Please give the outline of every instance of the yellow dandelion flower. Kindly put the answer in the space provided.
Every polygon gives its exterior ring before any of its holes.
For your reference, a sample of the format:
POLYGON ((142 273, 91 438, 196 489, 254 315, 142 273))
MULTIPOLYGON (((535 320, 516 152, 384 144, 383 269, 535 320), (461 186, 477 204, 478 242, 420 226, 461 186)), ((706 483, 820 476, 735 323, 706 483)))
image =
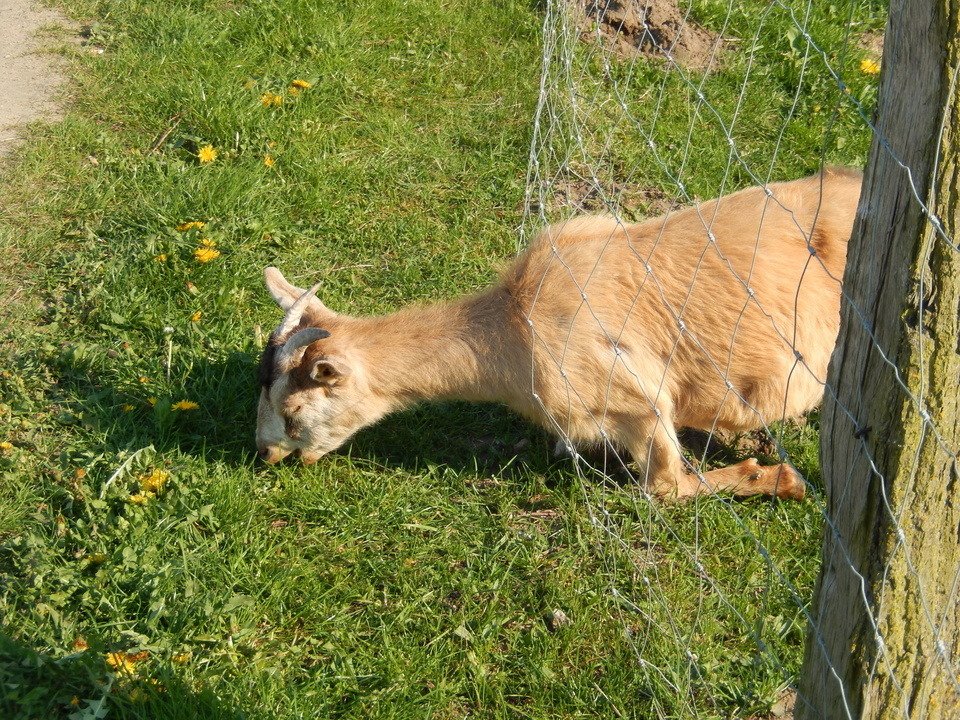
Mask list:
POLYGON ((202 238, 200 241, 200 245, 204 247, 211 248, 216 247, 217 241, 213 240, 209 238, 202 238))
POLYGON ((220 251, 210 247, 199 247, 194 250, 194 256, 197 261, 201 263, 206 263, 216 259, 221 255, 220 251))
POLYGON ((83 468, 76 468, 74 472, 74 479, 82 479, 87 475, 87 471, 83 468))
POLYGON ((198 310, 191 314, 190 318, 191 322, 195 323, 199 322, 202 316, 202 310, 198 310))
POLYGON ((127 499, 128 502, 135 505, 143 505, 147 503, 155 494, 147 492, 149 493, 139 493, 131 494, 127 499))
POLYGON ((173 404, 171 407, 172 410, 181 411, 186 411, 195 410, 199 408, 199 404, 193 401, 187 400, 182 400, 173 404))
POLYGON ((12 451, 13 447, 14 447, 12 443, 8 441, 2 441, 0 444, 0 452, 6 453, 7 452, 12 451))
POLYGON ((153 493, 157 493, 161 491, 169 478, 169 473, 161 469, 154 469, 153 471, 140 477, 140 487, 144 492, 153 493))
POLYGON ((135 406, 131 404, 127 403, 128 404, 123 404, 121 407, 121 411, 125 413, 127 413, 132 412, 135 408, 135 406))
POLYGON ((299 79, 295 79, 290 84, 292 88, 303 89, 309 89, 312 85, 311 83, 305 80, 299 79))
POLYGON ((135 674, 136 658, 138 656, 122 652, 112 652, 105 655, 106 664, 115 671, 130 675, 135 674))
POLYGON ((261 96, 260 101, 263 107, 280 106, 283 102, 283 96, 271 92, 267 92, 261 96))
POLYGON ((271 154, 268 153, 263 155, 263 163, 266 167, 271 168, 275 166, 275 160, 271 154))
POLYGON ((167 261, 167 256, 165 253, 161 253, 153 257, 154 261, 155 261, 159 263, 163 263, 167 261))
POLYGON ((71 699, 69 704, 73 707, 78 707, 80 704, 80 700, 78 696, 74 695, 71 699))
POLYGON ((208 144, 200 148, 198 152, 198 159, 201 164, 208 164, 213 162, 218 157, 218 152, 212 145, 208 144))
POLYGON ((150 382, 150 379, 146 376, 140 376, 137 381, 141 383, 141 384, 145 384, 150 382))
POLYGON ((158 403, 158 399, 152 396, 147 398, 147 401, 149 405, 154 406, 158 403))
POLYGON ((192 653, 188 652, 175 653, 171 658, 171 662, 178 664, 186 664, 191 658, 192 653))
POLYGON ((291 96, 295 96, 299 95, 300 91, 300 89, 294 86, 291 86, 288 90, 288 91, 291 96))
POLYGON ((80 636, 75 639, 72 645, 73 650, 77 652, 82 652, 88 649, 89 646, 87 642, 84 637, 80 636))
POLYGON ((875 75, 879 73, 881 68, 880 63, 875 60, 868 58, 864 58, 860 64, 860 69, 862 73, 870 75, 875 75))
POLYGON ((195 229, 199 230, 204 228, 207 223, 200 221, 189 221, 180 224, 176 226, 176 231, 184 232, 195 229))

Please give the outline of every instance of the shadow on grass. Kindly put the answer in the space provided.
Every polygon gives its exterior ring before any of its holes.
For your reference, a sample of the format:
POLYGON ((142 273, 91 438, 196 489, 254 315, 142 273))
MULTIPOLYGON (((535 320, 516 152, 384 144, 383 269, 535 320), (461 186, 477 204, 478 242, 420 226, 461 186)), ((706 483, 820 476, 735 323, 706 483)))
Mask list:
POLYGON ((101 380, 96 368, 66 352, 55 361, 58 375, 57 392, 70 424, 79 424, 104 438, 104 449, 108 451, 133 450, 152 444, 159 452, 178 450, 186 454, 212 458, 238 466, 251 464, 256 456, 254 439, 258 393, 255 360, 249 353, 233 352, 221 360, 195 362, 185 380, 176 387, 160 388, 151 383, 138 387, 116 387, 101 380), (179 409, 177 405, 181 400, 196 404, 190 409, 179 409))
POLYGON ((155 676, 156 681, 127 677, 109 671, 102 654, 90 650, 58 658, 39 653, 0 631, 0 716, 8 720, 26 720, 36 718, 47 720, 94 720, 98 718, 169 720, 243 720, 245 713, 225 706, 210 690, 195 691, 175 676, 169 668, 159 668, 155 676))
MULTIPOLYGON (((234 352, 221 361, 196 361, 177 394, 159 399, 153 408, 143 404, 128 413, 129 393, 97 384, 87 368, 61 360, 61 385, 82 405, 87 422, 107 436, 107 451, 132 450, 151 444, 160 452, 174 450, 243 467, 255 464, 256 407, 259 393, 256 375, 258 359, 250 353, 234 352), (199 406, 192 410, 176 410, 178 400, 190 400, 199 406)), ((414 472, 430 466, 444 466, 461 473, 497 475, 519 467, 557 481, 570 476, 571 463, 567 456, 554 454, 556 438, 499 405, 454 402, 424 404, 390 416, 357 434, 339 453, 414 472)), ((731 439, 685 430, 680 437, 692 460, 706 457, 709 468, 732 463, 750 456, 773 460, 767 437, 754 433, 731 439)), ((600 447, 579 449, 589 465, 625 481, 631 477, 622 464, 629 457, 600 447)))
POLYGON ((567 457, 553 457, 554 437, 499 405, 447 402, 425 404, 387 417, 375 425, 361 432, 339 452, 376 461, 385 465, 415 471, 431 466, 445 466, 459 472, 487 475, 497 475, 519 468, 545 475, 560 475, 571 466, 567 457))
MULTIPOLYGON (((492 404, 432 403, 390 416, 359 434, 340 452, 348 452, 355 457, 371 458, 390 466, 415 469, 428 465, 443 465, 457 470, 496 475, 518 467, 549 477, 569 478, 572 465, 569 456, 563 452, 556 453, 557 437, 523 419, 504 407, 492 404)), ((685 429, 680 431, 680 441, 690 461, 698 464, 704 457, 708 468, 725 466, 753 456, 766 463, 776 463, 774 443, 765 429, 739 434, 712 434, 702 431, 685 429)), ((599 446, 577 448, 586 469, 593 468, 622 481, 634 480, 631 456, 623 450, 599 446)))
MULTIPOLYGON (((181 386, 150 406, 143 399, 150 388, 118 388, 99 381, 99 374, 83 360, 67 354, 58 357, 58 392, 64 396, 75 420, 104 437, 107 452, 132 451, 151 444, 160 452, 177 451, 238 466, 252 466, 255 461, 256 408, 259 395, 256 356, 236 351, 222 360, 196 361, 181 386), (179 410, 176 405, 181 399, 196 403, 197 409, 179 410)), ((552 456, 553 438, 500 405, 455 403, 428 403, 390 416, 359 433, 338 452, 382 464, 414 471, 439 464, 461 472, 493 474, 521 465, 543 474, 569 467, 569 460, 552 456)))

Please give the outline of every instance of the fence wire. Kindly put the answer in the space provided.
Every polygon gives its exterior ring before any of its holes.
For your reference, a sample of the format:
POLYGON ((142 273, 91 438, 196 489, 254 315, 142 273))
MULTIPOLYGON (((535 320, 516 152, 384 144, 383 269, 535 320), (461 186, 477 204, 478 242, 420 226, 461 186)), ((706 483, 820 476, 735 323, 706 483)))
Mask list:
MULTIPOLYGON (((702 227, 704 245, 683 303, 671 303, 662 287, 663 273, 651 251, 632 253, 644 276, 633 302, 646 290, 657 294, 679 331, 665 367, 675 362, 682 338, 725 385, 727 395, 747 408, 782 462, 803 465, 789 436, 798 430, 785 413, 790 385, 799 374, 812 375, 843 413, 883 489, 885 482, 852 408, 843 405, 825 376, 817 376, 797 348, 795 325, 782 327, 752 288, 754 268, 739 274, 714 238, 714 216, 702 212, 703 202, 746 187, 793 179, 829 164, 864 164, 867 140, 879 131, 872 119, 875 90, 862 76, 863 42, 882 25, 884 8, 861 2, 836 3, 828 10, 843 32, 824 35, 824 5, 804 0, 746 4, 727 0, 671 3, 652 0, 548 0, 544 6, 542 70, 532 134, 520 250, 550 224, 551 258, 580 292, 580 308, 615 351, 607 375, 596 379, 610 394, 615 372, 632 374, 655 416, 666 392, 667 371, 656 388, 646 387, 618 351, 621 337, 600 320, 605 313, 554 242, 568 221, 585 213, 606 213, 618 221, 608 244, 633 221, 665 215, 652 249, 658 248, 669 214, 692 207, 702 227), (729 380, 734 347, 749 309, 758 310, 795 355, 781 414, 767 417, 729 380), (725 357, 712 356, 685 314, 708 251, 721 256, 733 297, 743 295, 725 357), (683 35, 708 36, 694 65, 684 56, 683 35), (771 58, 787 58, 793 71, 788 83, 771 71, 771 58), (643 32, 625 39, 624 13, 632 9, 643 32), (844 151, 838 138, 852 134, 865 140, 860 151, 844 151), (676 32, 670 37, 653 21, 666 10, 676 32), (762 129, 753 125, 759 103, 771 101, 762 129), (831 102, 812 118, 809 99, 815 95, 831 102), (818 136, 806 149, 790 145, 806 131, 818 136), (709 17, 709 33, 696 23, 701 14, 709 17)), ((566 420, 540 400, 535 357, 531 358, 531 393, 572 459, 609 580, 609 594, 644 684, 652 688, 645 701, 649 717, 708 717, 737 706, 724 689, 713 687, 699 659, 712 609, 720 605, 733 621, 724 631, 750 641, 767 677, 789 694, 797 679, 799 650, 785 652, 781 626, 745 614, 743 602, 718 575, 707 538, 718 514, 741 533, 765 568, 764 582, 752 603, 771 614, 787 608, 793 622, 812 627, 810 587, 797 587, 794 561, 770 538, 770 526, 786 521, 777 503, 740 503, 722 495, 694 501, 681 511, 650 499, 630 457, 607 433, 607 405, 591 418, 603 451, 588 453, 569 435, 566 420), (680 611, 671 599, 675 568, 665 567, 651 538, 662 538, 686 555, 683 571, 695 587, 691 611, 680 611), (628 513, 610 511, 626 504, 628 513)), ((901 393, 916 407, 923 426, 949 458, 957 457, 924 400, 908 388, 890 348, 882 347, 869 323, 870 309, 857 307, 814 249, 813 238, 791 209, 767 188, 763 207, 787 212, 811 250, 800 280, 815 266, 835 281, 842 304, 854 313, 873 342, 872 350, 892 374, 901 393)), ((871 672, 894 673, 866 580, 856 570, 845 541, 833 523, 818 483, 807 480, 807 500, 860 582, 860 599, 872 626, 878 659, 871 672)), ((940 636, 946 619, 928 604, 906 537, 900 531, 898 549, 921 592, 923 619, 935 641, 923 650, 936 658, 960 697, 958 665, 940 636)), ((566 386, 568 407, 591 408, 568 377, 567 339, 559 355, 543 339, 556 329, 538 326, 534 311, 542 288, 538 288, 528 320, 535 356, 548 357, 566 386)), ((876 139, 905 175, 914 202, 928 220, 933 238, 955 252, 960 249, 922 199, 928 195, 882 135, 876 139)), ((672 438, 688 472, 698 474, 709 468, 720 413, 696 457, 672 438)), ((897 509, 884 496, 884 507, 895 527, 901 527, 897 509)), ((909 690, 892 678, 907 708, 909 690)), ((756 262, 762 228, 751 238, 756 262)), ((960 584, 960 567, 952 584, 954 601, 960 584)), ((824 637, 813 637, 825 658, 824 637)), ((918 348, 925 330, 918 322, 918 348)), ((797 309, 799 286, 791 302, 797 309)))

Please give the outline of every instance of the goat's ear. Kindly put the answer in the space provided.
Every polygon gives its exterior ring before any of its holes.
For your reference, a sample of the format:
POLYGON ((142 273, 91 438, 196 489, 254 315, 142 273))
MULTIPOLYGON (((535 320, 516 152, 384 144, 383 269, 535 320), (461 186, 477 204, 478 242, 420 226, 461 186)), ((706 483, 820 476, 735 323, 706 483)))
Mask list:
POLYGON ((324 356, 315 360, 311 373, 312 378, 318 385, 329 387, 333 387, 342 383, 350 374, 350 369, 342 359, 329 356, 324 356))
MULTIPOLYGON (((266 287, 278 305, 286 312, 306 291, 289 283, 276 267, 267 267, 264 271, 264 276, 266 287)), ((331 315, 336 314, 327 308, 319 299, 314 296, 309 300, 306 310, 314 314, 324 314, 331 315)))

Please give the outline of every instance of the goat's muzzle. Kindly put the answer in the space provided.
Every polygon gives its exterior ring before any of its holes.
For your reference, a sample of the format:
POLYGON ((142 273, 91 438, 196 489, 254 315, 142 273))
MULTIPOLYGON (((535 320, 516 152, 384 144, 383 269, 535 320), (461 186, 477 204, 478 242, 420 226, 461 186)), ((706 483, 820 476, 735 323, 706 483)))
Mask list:
POLYGON ((280 462, 289 457, 299 458, 304 465, 311 465, 317 462, 324 454, 296 449, 292 451, 285 451, 276 446, 258 446, 258 457, 268 464, 275 464, 280 462))
POLYGON ((258 457, 265 462, 269 464, 274 464, 279 462, 285 458, 289 453, 282 450, 275 446, 260 446, 258 449, 258 457))

